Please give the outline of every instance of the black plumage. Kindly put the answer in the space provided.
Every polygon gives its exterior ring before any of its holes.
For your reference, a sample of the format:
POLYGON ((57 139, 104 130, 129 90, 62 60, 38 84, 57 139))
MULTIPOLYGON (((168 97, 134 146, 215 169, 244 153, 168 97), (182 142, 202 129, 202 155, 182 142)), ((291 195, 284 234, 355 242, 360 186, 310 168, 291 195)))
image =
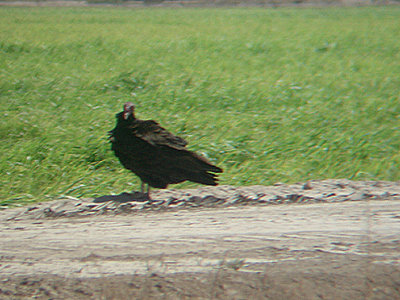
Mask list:
POLYGON ((142 193, 143 191, 143 182, 154 188, 166 188, 170 184, 176 184, 187 180, 197 183, 208 185, 218 185, 217 173, 221 173, 222 169, 212 164, 205 158, 186 148, 187 143, 184 139, 172 134, 162 127, 156 122, 152 120, 140 120, 135 118, 134 107, 133 103, 127 102, 124 106, 124 110, 116 115, 117 122, 115 128, 109 132, 112 145, 112 149, 124 167, 130 170, 138 176, 142 182, 142 193))

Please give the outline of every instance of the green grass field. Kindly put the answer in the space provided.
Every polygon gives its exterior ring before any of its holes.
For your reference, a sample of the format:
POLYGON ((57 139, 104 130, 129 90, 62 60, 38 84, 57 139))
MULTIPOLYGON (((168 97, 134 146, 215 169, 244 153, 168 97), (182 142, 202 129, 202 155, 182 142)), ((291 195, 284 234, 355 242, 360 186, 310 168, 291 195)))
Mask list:
MULTIPOLYGON (((138 187, 139 180, 131 173, 123 169, 110 150, 106 132, 114 127, 114 116, 128 100, 136 103, 138 118, 157 120, 170 131, 187 139, 190 149, 201 152, 226 171, 221 175, 221 184, 248 185, 305 181, 309 179, 346 178, 357 180, 400 180, 400 7, 303 9, 288 8, 276 9, 239 8, 235 9, 177 9, 163 8, 135 9, 111 8, 1 8, 0 12, 0 25, 1 177, 1 204, 9 205, 49 199, 62 195, 86 197, 129 191, 138 187)), ((170 187, 195 187, 186 183, 170 187)))

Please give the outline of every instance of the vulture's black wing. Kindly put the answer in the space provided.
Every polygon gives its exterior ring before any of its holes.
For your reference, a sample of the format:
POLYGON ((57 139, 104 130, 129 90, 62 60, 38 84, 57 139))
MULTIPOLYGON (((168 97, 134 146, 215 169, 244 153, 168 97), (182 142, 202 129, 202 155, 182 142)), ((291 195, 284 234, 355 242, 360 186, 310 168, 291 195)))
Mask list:
POLYGON ((183 149, 188 144, 183 138, 176 136, 172 134, 162 127, 156 122, 152 120, 138 120, 130 125, 131 132, 137 137, 141 139, 154 146, 166 146, 177 149, 183 149))

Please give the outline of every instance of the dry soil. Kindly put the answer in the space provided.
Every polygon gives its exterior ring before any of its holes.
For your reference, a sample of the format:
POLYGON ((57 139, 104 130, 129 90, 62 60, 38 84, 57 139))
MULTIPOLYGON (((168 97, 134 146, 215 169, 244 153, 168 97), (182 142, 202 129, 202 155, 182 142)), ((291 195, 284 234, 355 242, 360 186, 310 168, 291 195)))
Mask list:
POLYGON ((64 198, 20 208, 12 208, 0 211, 1 228, 0 233, 0 299, 317 299, 400 299, 400 182, 357 182, 346 180, 326 180, 288 185, 237 187, 225 186, 192 190, 167 190, 153 193, 153 201, 142 200, 139 194, 124 193, 92 199, 64 198))

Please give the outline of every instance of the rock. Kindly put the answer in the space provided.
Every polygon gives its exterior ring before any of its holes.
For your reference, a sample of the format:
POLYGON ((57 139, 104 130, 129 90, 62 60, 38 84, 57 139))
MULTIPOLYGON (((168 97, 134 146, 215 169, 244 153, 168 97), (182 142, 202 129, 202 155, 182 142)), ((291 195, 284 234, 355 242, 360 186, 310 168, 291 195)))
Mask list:
POLYGON ((304 189, 302 190, 311 190, 312 188, 312 187, 309 181, 305 183, 302 188, 304 189))
POLYGON ((361 191, 355 191, 357 192, 353 192, 348 198, 348 200, 353 201, 359 201, 365 198, 365 196, 363 192, 361 191))

